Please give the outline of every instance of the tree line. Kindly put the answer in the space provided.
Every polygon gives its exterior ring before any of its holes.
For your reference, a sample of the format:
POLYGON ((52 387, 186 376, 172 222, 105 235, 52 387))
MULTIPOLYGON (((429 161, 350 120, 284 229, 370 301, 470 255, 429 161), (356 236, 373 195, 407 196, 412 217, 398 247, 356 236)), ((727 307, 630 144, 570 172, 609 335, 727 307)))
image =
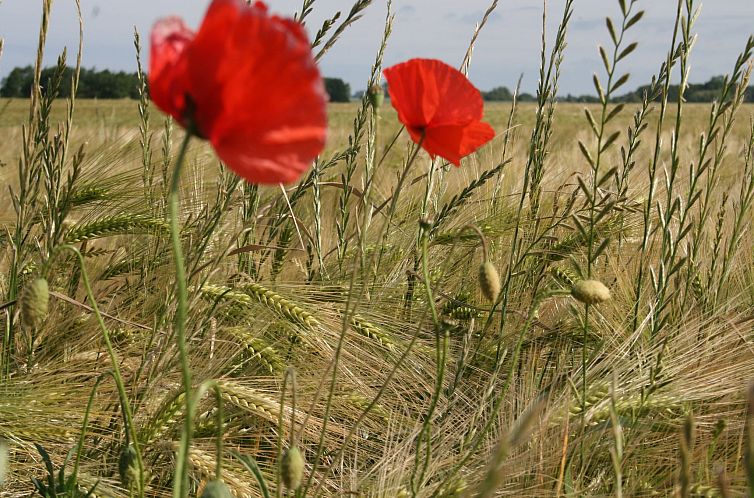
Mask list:
MULTIPOLYGON (((685 102, 711 102, 718 98, 725 83, 725 78, 721 76, 715 76, 705 83, 695 84, 689 84, 684 94, 685 102)), ((632 91, 612 99, 615 103, 642 103, 645 94, 650 90, 649 85, 643 85, 632 91)), ((502 86, 482 93, 484 100, 489 101, 512 101, 514 95, 507 87, 502 86)), ((592 103, 599 103, 598 97, 591 95, 569 95, 557 97, 560 102, 592 103)), ((668 92, 669 101, 677 100, 680 90, 679 85, 671 85, 668 92)), ((528 93, 522 93, 517 96, 517 100, 521 102, 531 102, 536 101, 536 97, 528 93)), ((754 102, 754 86, 749 86, 745 92, 745 102, 754 102)))
MULTIPOLYGON (((81 68, 77 97, 82 98, 96 98, 107 99, 138 98, 138 78, 136 73, 128 73, 123 71, 115 72, 108 70, 100 70, 81 68)), ((30 66, 14 68, 2 81, 0 88, 0 97, 11 98, 25 98, 30 96, 34 78, 34 68, 30 66)), ((73 68, 65 67, 60 81, 59 92, 60 97, 69 97, 71 93, 73 68)), ((42 70, 40 82, 43 93, 52 82, 58 67, 49 67, 42 70)))
MULTIPOLYGON (((139 84, 137 74, 119 71, 89 69, 81 68, 77 98, 119 99, 126 98, 137 99, 139 84)), ((34 77, 34 70, 32 66, 14 68, 0 83, 0 97, 9 98, 25 98, 30 95, 34 77)), ((685 95, 686 102, 710 102, 717 98, 724 83, 724 76, 715 76, 705 83, 688 85, 685 95)), ((331 102, 349 102, 352 97, 350 85, 340 78, 324 78, 325 87, 331 102)), ((483 91, 482 95, 485 101, 512 101, 513 93, 504 85, 488 91, 483 91)), ((650 86, 646 85, 623 95, 614 98, 613 102, 640 103, 650 86)), ((65 98, 70 96, 73 68, 65 67, 61 81, 58 95, 65 98)), ((598 97, 591 95, 568 95, 558 97, 561 102, 598 103, 598 97)), ((52 79, 57 67, 43 68, 41 79, 43 92, 52 79)), ((536 102, 536 96, 529 93, 520 93, 517 97, 519 102, 536 102)), ((668 96, 671 101, 678 99, 679 85, 671 85, 668 96)), ((747 88, 745 100, 754 103, 754 86, 747 88)), ((357 92, 353 97, 360 98, 363 92, 357 92)))
MULTIPOLYGON (((126 98, 139 99, 139 82, 137 73, 130 73, 122 71, 99 70, 82 68, 79 77, 79 84, 76 97, 80 98, 121 99, 126 98)), ((0 88, 0 97, 9 98, 25 98, 30 96, 34 78, 34 68, 30 66, 14 68, 2 81, 0 88)), ((332 102, 350 102, 351 92, 350 86, 340 78, 324 78, 325 86, 332 102)), ((73 68, 66 66, 60 80, 59 97, 68 98, 71 93, 73 68)), ((40 79, 43 93, 47 88, 54 77, 58 67, 50 67, 43 69, 40 79)))

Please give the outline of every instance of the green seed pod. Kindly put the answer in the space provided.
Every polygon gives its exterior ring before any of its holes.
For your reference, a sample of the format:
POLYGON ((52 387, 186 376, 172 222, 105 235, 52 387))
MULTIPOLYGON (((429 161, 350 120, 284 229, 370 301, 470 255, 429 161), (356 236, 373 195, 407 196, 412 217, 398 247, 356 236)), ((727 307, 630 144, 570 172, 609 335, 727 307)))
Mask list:
POLYGON ((47 281, 43 278, 37 278, 25 286, 20 297, 20 310, 22 322, 27 326, 34 328, 39 327, 44 321, 48 313, 49 303, 49 290, 47 281))
POLYGON ((223 481, 219 480, 210 480, 204 487, 200 496, 200 498, 234 498, 229 488, 223 481))
POLYGON ((300 486, 304 475, 305 461, 298 447, 294 446, 284 451, 282 462, 282 479, 287 488, 291 490, 297 490, 300 486))
POLYGON ((120 454, 118 467, 121 483, 124 488, 128 489, 136 483, 139 479, 139 474, 136 451, 132 445, 125 446, 120 454))
POLYGON ((381 86, 377 84, 373 84, 368 90, 368 95, 369 101, 371 105, 375 110, 381 107, 384 102, 384 92, 381 86))
POLYGON ((571 295, 577 300, 585 304, 598 304, 610 300, 611 296, 609 289, 601 282, 596 280, 580 280, 573 285, 571 291, 571 295))
POLYGON ((499 275, 493 264, 486 260, 479 268, 479 284, 483 294, 487 300, 493 303, 495 302, 501 290, 501 284, 499 275))

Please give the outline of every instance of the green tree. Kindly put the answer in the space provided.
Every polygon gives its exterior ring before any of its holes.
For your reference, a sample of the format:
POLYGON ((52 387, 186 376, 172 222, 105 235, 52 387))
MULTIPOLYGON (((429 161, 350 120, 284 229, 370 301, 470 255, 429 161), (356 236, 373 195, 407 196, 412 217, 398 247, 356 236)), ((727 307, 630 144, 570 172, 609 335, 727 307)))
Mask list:
POLYGON ((510 101, 513 99, 513 95, 507 87, 501 86, 486 92, 482 92, 482 95, 485 101, 510 101))
POLYGON ((31 95, 31 87, 33 79, 33 66, 27 66, 25 67, 16 67, 9 73, 7 77, 2 80, 2 85, 0 88, 0 97, 11 98, 16 98, 27 97, 31 95))
POLYGON ((324 78, 325 88, 330 98, 330 102, 349 102, 351 93, 350 85, 341 79, 339 78, 324 78))

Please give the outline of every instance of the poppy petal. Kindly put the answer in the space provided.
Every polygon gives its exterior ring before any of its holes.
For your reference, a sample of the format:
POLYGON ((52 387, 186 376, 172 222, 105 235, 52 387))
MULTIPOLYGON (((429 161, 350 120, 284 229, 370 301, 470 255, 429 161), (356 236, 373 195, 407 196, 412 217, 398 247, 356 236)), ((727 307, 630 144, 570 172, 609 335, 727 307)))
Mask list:
POLYGON ((421 128, 426 127, 435 113, 439 104, 439 99, 431 75, 423 64, 417 63, 421 59, 413 59, 384 69, 383 73, 388 84, 388 91, 392 105, 398 113, 399 120, 407 126, 412 126, 421 128))
POLYGON ((441 126, 428 128, 425 132, 425 136, 421 146, 433 157, 439 155, 456 166, 460 166, 460 159, 475 151, 494 138, 495 133, 492 127, 486 122, 475 122, 465 126, 441 126))
POLYGON ((228 72, 220 70, 225 76, 220 93, 224 107, 209 137, 223 160, 238 174, 251 181, 261 183, 289 182, 300 175, 323 148, 327 130, 326 107, 326 95, 318 69, 311 56, 310 44, 300 24, 285 22, 277 18, 267 18, 251 12, 240 17, 230 36, 225 57, 229 62, 228 72), (295 174, 271 176, 267 173, 284 170, 286 168, 296 169, 295 174), (248 152, 242 154, 240 145, 245 141, 248 152))
POLYGON ((392 105, 398 110, 400 120, 405 124, 425 127, 429 126, 460 125, 480 120, 483 114, 483 101, 480 93, 461 72, 439 60, 429 59, 412 59, 384 70, 392 105))
POLYGON ((150 67, 148 77, 151 99, 158 107, 175 118, 183 124, 183 114, 185 107, 185 96, 189 86, 186 68, 185 51, 193 39, 194 34, 179 17, 168 17, 156 22, 151 33, 150 67))
MULTIPOLYGON (((265 3, 257 1, 250 5, 244 0, 212 0, 197 35, 186 36, 186 42, 168 60, 161 72, 156 64, 149 73, 165 102, 159 106, 179 118, 180 122, 211 142, 220 158, 236 173, 253 183, 273 183, 294 181, 307 168, 324 147, 327 126, 326 105, 327 99, 322 79, 312 55, 310 43, 301 23, 269 15, 265 3)), ((152 41, 160 41, 159 31, 156 25, 152 41)))
POLYGON ((483 100, 480 93, 469 81, 465 75, 456 69, 440 61, 430 61, 423 64, 425 73, 430 74, 439 99, 442 104, 438 106, 428 125, 431 126, 462 125, 475 121, 481 120, 483 116, 483 100))
POLYGON ((195 39, 187 51, 188 76, 191 83, 190 95, 198 104, 192 117, 202 136, 209 137, 218 116, 223 110, 222 87, 228 84, 228 76, 230 52, 236 52, 230 42, 229 30, 233 30, 243 11, 257 9, 248 7, 243 0, 213 0, 208 9, 195 39))
POLYGON ((258 184, 266 184, 289 183, 295 180, 311 166, 312 159, 317 156, 324 146, 324 133, 321 127, 314 126, 310 128, 304 128, 269 130, 262 135, 242 131, 226 134, 212 143, 219 157, 234 172, 248 181, 258 184))

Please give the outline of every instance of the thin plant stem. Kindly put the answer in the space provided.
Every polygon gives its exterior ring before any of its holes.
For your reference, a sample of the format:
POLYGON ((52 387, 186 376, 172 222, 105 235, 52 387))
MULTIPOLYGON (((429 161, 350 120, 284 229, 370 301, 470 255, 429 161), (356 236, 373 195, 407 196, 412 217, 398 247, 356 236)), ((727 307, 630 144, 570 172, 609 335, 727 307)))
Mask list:
POLYGON ((428 262, 428 232, 424 231, 421 242, 421 251, 422 273, 428 306, 432 317, 435 333, 436 349, 437 377, 434 391, 429 408, 417 441, 417 447, 415 459, 415 465, 411 480, 411 488, 415 495, 418 491, 418 487, 424 479, 431 459, 431 422, 441 394, 444 378, 448 341, 448 331, 443 331, 436 308, 430 278, 428 262), (426 438, 425 459, 417 480, 415 479, 419 464, 421 441, 426 438))
POLYGON ((277 455, 276 480, 276 489, 275 494, 277 498, 282 497, 282 488, 281 484, 282 472, 282 445, 284 429, 284 416, 285 396, 287 389, 287 385, 290 369, 287 369, 283 377, 283 382, 281 387, 280 404, 280 410, 278 414, 277 449, 277 455))
POLYGON ((222 391, 220 387, 217 383, 214 383, 214 388, 216 400, 216 423, 217 427, 216 440, 216 466, 215 479, 219 481, 222 480, 223 447, 224 421, 222 391))
POLYGON ((188 496, 188 458, 193 432, 193 418, 195 410, 191 388, 192 382, 189 361, 186 344, 185 329, 187 314, 187 293, 186 274, 180 236, 179 217, 179 189, 181 169, 185 160, 191 133, 187 130, 178 153, 173 173, 168 197, 170 230, 173 249, 175 266, 177 307, 174 323, 181 367, 185 399, 185 409, 186 413, 178 452, 176 458, 176 465, 173 492, 173 498, 183 498, 188 496))
POLYGON ((56 252, 66 250, 73 252, 77 256, 81 271, 81 277, 85 287, 90 304, 102 333, 111 363, 113 369, 112 373, 119 395, 127 432, 136 454, 137 467, 139 471, 139 478, 137 484, 137 492, 139 497, 144 496, 144 467, 136 430, 133 421, 133 415, 123 381, 119 366, 119 362, 111 342, 110 336, 102 315, 97 304, 85 266, 84 257, 78 249, 69 245, 65 245, 56 247, 56 252))
POLYGON ((82 424, 81 434, 79 436, 72 474, 71 475, 71 482, 77 482, 78 471, 83 450, 84 441, 88 426, 88 422, 97 390, 101 382, 109 375, 113 376, 112 372, 106 372, 97 377, 94 385, 91 390, 86 409, 84 413, 84 418, 82 424))
POLYGON ((386 220, 380 237, 380 252, 377 262, 376 269, 379 269, 390 229, 391 223, 396 210, 400 193, 410 170, 418 155, 424 140, 424 133, 423 131, 420 140, 414 146, 399 178, 395 189, 391 199, 389 210, 386 216, 386 220))

